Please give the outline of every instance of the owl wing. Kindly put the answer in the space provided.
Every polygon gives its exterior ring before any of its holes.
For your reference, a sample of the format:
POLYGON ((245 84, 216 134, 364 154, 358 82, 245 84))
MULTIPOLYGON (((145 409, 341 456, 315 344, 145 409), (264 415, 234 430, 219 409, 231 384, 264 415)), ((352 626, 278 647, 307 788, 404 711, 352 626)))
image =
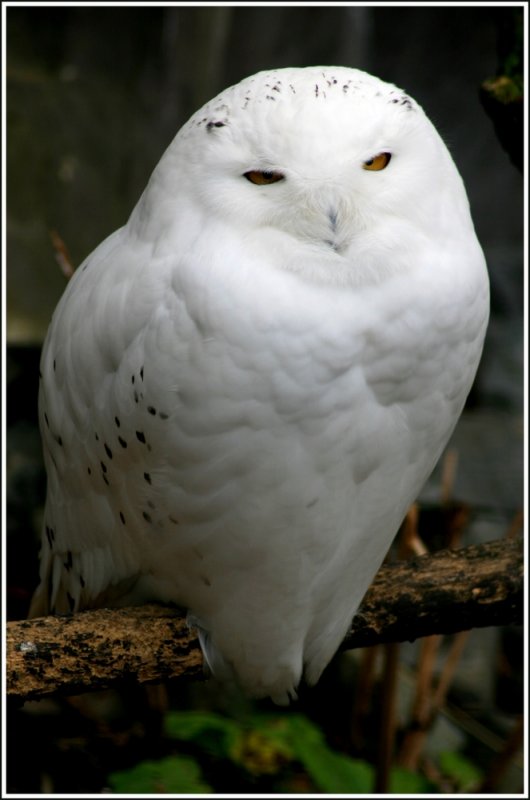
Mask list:
POLYGON ((40 372, 39 417, 48 482, 42 537, 40 581, 29 612, 32 617, 52 612, 69 612, 126 598, 143 565, 144 538, 139 532, 155 515, 150 506, 151 466, 155 469, 154 443, 164 439, 164 428, 171 424, 175 401, 176 365, 194 331, 183 301, 175 314, 176 294, 168 291, 168 269, 153 256, 152 247, 133 238, 125 227, 105 240, 76 271, 55 311, 42 352, 40 372))

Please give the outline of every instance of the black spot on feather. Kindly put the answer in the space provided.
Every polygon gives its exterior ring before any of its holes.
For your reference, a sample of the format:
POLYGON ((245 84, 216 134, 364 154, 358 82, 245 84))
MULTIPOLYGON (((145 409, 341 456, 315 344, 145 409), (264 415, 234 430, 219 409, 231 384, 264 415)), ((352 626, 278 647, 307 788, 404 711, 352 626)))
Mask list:
POLYGON ((50 527, 46 526, 45 527, 45 531, 48 542, 50 549, 52 549, 53 541, 54 540, 53 531, 50 527))
POLYGON ((207 123, 206 128, 207 132, 210 133, 213 131, 213 128, 220 128, 224 127, 227 123, 220 121, 213 121, 211 120, 207 123))

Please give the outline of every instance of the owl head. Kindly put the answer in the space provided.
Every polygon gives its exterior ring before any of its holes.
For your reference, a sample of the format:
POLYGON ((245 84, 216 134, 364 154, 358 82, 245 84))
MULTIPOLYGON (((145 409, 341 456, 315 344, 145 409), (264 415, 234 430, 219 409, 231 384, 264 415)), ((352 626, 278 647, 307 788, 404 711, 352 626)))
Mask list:
POLYGON ((181 224, 180 241, 185 230, 197 239, 206 226, 222 225, 224 231, 230 229, 243 243, 250 238, 277 252, 279 262, 292 271, 301 271, 316 279, 341 283, 377 279, 380 274, 405 267, 410 250, 418 251, 425 239, 439 238, 440 247, 467 234, 472 223, 464 187, 445 144, 418 104, 402 90, 362 71, 341 67, 309 67, 261 72, 224 91, 196 112, 173 140, 154 173, 147 217, 156 209, 166 227, 181 224), (194 227, 188 222, 185 208, 177 221, 171 203, 193 206, 194 227))

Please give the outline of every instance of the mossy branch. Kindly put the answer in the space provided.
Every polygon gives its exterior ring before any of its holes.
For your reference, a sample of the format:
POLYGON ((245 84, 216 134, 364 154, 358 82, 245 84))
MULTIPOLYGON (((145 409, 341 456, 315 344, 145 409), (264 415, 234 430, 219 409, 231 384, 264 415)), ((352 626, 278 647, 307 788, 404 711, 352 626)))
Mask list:
MULTIPOLYGON (((8 697, 19 700, 39 698, 56 693, 65 695, 109 687, 125 682, 148 683, 180 678, 195 679, 203 675, 202 655, 195 633, 187 627, 184 614, 171 608, 149 605, 135 608, 87 611, 68 617, 51 616, 7 623, 7 652, 6 665, 8 697)), ((383 643, 412 640, 432 634, 451 633, 476 627, 521 624, 523 614, 523 546, 521 538, 500 540, 456 550, 444 550, 383 566, 378 573, 342 645, 342 650, 383 643)))

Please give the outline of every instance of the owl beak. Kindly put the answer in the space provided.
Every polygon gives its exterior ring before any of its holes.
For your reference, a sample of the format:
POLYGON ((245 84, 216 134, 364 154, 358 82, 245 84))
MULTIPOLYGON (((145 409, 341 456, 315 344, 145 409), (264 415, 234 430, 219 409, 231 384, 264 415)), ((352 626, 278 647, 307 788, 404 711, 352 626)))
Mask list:
POLYGON ((334 234, 336 232, 338 215, 335 208, 330 208, 327 215, 329 220, 331 230, 334 234))
POLYGON ((338 235, 338 210, 334 207, 330 207, 327 212, 327 218, 329 222, 329 231, 330 235, 329 238, 324 239, 325 244, 332 248, 336 253, 341 254, 346 249, 346 245, 338 235))

